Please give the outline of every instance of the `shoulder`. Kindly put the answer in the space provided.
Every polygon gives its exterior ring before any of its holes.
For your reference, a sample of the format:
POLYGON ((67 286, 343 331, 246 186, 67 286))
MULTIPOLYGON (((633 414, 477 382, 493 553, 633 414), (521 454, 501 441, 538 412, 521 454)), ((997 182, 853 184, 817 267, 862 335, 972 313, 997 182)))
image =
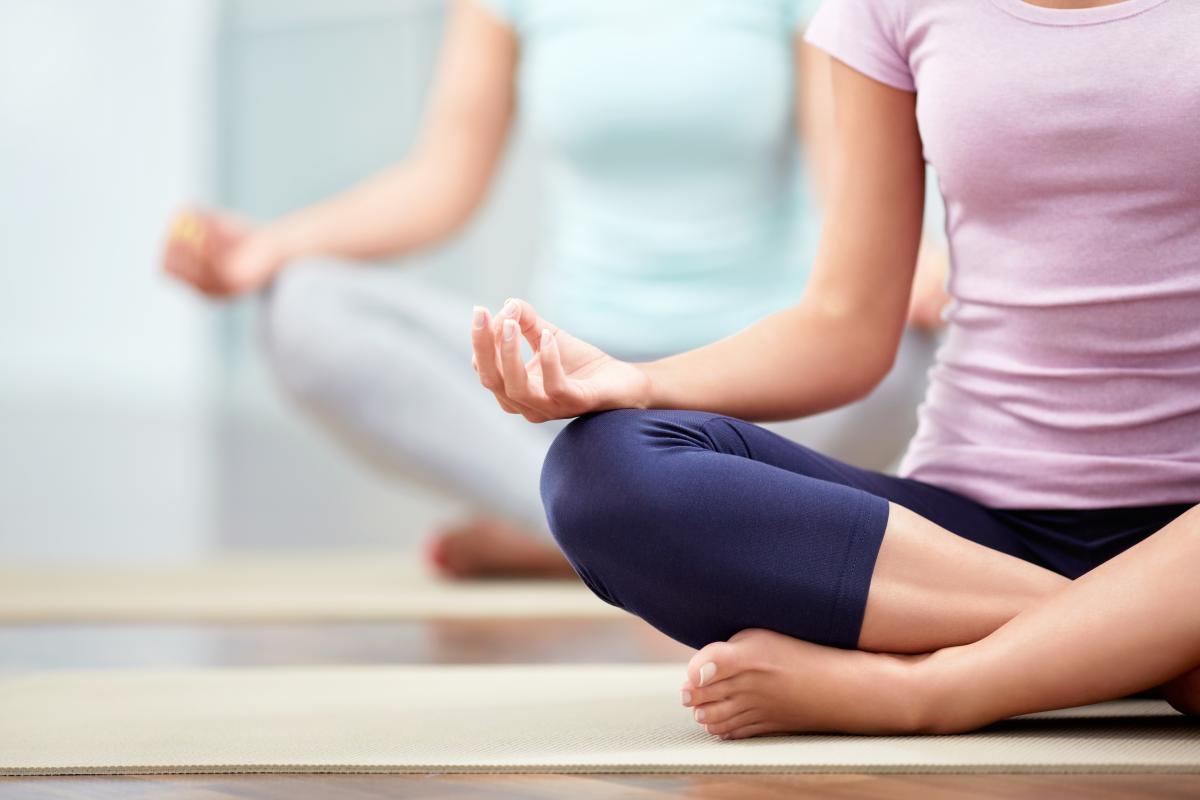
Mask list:
POLYGON ((880 82, 907 91, 914 91, 914 83, 908 60, 908 43, 907 28, 910 10, 915 0, 823 0, 807 29, 806 40, 852 68, 880 82))

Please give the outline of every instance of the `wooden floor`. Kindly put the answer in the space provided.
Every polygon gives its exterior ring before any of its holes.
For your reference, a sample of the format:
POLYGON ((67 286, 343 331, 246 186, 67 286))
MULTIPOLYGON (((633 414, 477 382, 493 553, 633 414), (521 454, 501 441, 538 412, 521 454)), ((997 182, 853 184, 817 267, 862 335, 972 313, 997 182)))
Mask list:
MULTIPOLYGON (((634 620, 576 622, 457 622, 337 625, 198 626, 121 625, 0 627, 0 673, 39 669, 171 666, 237 666, 423 663, 612 662, 649 661, 685 663, 689 651, 634 620)), ((467 799, 500 798, 655 798, 678 797, 742 800, 815 797, 848 800, 873 798, 937 800, 944 798, 1200 798, 1200 776, 1080 776, 1058 775, 1024 776, 553 776, 374 776, 233 776, 0 779, 0 798, 16 800, 99 798, 188 800, 342 798, 358 799, 396 797, 467 799)))

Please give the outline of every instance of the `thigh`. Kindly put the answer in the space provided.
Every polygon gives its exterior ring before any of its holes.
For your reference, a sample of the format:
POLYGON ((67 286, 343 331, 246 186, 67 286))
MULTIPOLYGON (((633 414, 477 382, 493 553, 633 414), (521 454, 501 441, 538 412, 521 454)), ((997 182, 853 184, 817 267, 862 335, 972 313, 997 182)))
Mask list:
POLYGON ((978 536, 983 525, 996 532, 990 540, 1003 547, 1002 530, 977 503, 925 485, 852 467, 756 426, 736 419, 698 412, 625 410, 584 417, 565 429, 548 455, 541 485, 553 532, 583 578, 601 597, 638 615, 678 640, 698 647, 750 627, 768 628, 811 641, 845 647, 856 647, 875 564, 888 522, 889 502, 917 506, 978 536))
POLYGON ((885 474, 846 463, 756 425, 731 418, 717 417, 707 426, 726 426, 744 449, 745 456, 791 472, 857 489, 906 508, 952 533, 995 550, 1027 560, 1035 560, 1018 528, 989 508, 969 498, 927 483, 885 474))
POLYGON ((315 259, 294 264, 281 273, 265 295, 268 316, 282 316, 301 325, 318 325, 333 336, 346 333, 346 328, 388 326, 397 333, 402 332, 416 336, 420 342, 468 359, 471 352, 469 334, 471 304, 468 299, 407 268, 369 264, 337 259, 315 259))
POLYGON ((1032 554, 1031 559, 1062 575, 1074 579, 1119 555, 1163 528, 1191 509, 1192 503, 1139 507, 1123 507, 1077 510, 1063 509, 1041 510, 1005 510, 995 512, 1020 534, 1032 554))

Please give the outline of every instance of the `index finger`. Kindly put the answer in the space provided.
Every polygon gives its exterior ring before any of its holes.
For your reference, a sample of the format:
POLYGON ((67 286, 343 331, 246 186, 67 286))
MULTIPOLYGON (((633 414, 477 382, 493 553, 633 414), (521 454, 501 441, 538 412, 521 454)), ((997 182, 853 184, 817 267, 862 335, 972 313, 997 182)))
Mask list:
POLYGON ((505 303, 505 310, 509 310, 510 304, 514 313, 507 315, 516 320, 522 335, 534 351, 539 352, 542 330, 549 329, 553 335, 558 332, 558 328, 551 323, 539 316, 532 304, 522 299, 516 298, 509 298, 505 303))
POLYGON ((472 320, 472 344, 476 369, 484 387, 494 392, 502 392, 504 385, 498 365, 495 343, 491 330, 489 315, 485 308, 477 306, 473 309, 472 320))

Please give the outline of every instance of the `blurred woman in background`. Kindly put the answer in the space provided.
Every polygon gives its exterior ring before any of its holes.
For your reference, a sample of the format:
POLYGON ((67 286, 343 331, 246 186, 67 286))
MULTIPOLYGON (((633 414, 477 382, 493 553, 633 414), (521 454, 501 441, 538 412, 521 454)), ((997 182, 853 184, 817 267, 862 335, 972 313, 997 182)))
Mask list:
MULTIPOLYGON (((631 360, 659 357, 713 342, 795 302, 807 280, 817 227, 796 136, 808 142, 813 185, 820 188, 830 113, 825 57, 800 43, 799 32, 816 4, 813 0, 715 0, 700 5, 677 0, 585 2, 554 0, 457 0, 453 7, 422 135, 407 159, 344 194, 263 225, 250 224, 223 213, 190 212, 178 222, 165 256, 166 270, 210 296, 229 297, 271 286, 264 310, 265 350, 284 386, 342 434, 390 467, 435 480, 482 511, 437 533, 429 551, 435 564, 449 575, 560 575, 571 570, 546 532, 537 475, 558 426, 534 427, 492 414, 490 399, 478 394, 461 332, 469 303, 414 277, 362 266, 362 261, 408 254, 446 240, 465 226, 488 192, 518 107, 543 157, 549 214, 533 296, 549 316, 607 351, 631 360)), ((873 396, 851 407, 782 427, 788 437, 866 467, 885 468, 897 457, 913 426, 934 344, 929 334, 906 335, 894 373, 873 396)), ((935 327, 944 301, 942 268, 935 253, 914 296, 914 321, 925 329, 935 327)))

